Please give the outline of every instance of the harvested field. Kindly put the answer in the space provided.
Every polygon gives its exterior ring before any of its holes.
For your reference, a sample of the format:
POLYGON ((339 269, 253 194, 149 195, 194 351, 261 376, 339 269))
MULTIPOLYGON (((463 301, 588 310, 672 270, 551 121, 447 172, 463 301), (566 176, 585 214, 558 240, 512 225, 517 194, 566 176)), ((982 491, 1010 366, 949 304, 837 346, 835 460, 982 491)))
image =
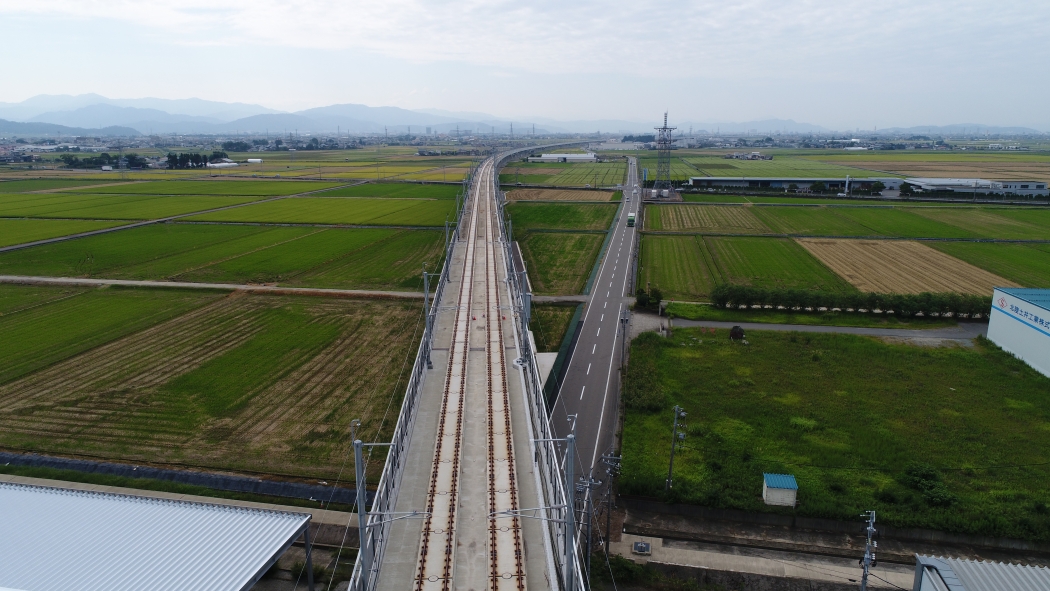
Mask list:
POLYGON ((509 201, 608 201, 612 200, 614 193, 609 191, 568 190, 546 189, 515 189, 506 194, 509 201))
POLYGON ((994 286, 1019 286, 1013 282, 916 242, 903 241, 842 240, 801 238, 796 241, 827 266, 860 290, 866 292, 889 293, 954 292, 988 295, 994 286))
POLYGON ((769 232, 771 230, 751 212, 751 208, 731 206, 660 205, 648 207, 646 211, 650 230, 679 231, 701 231, 727 233, 741 233, 752 234, 769 232))
POLYGON ((350 444, 347 426, 352 418, 363 418, 365 438, 389 436, 404 385, 401 363, 415 351, 420 306, 406 303, 232 294, 176 318, 103 345, 0 387, 0 446, 50 453, 78 453, 119 460, 191 464, 199 467, 333 478, 342 466, 350 444), (395 409, 393 416, 385 416, 388 405, 395 409))

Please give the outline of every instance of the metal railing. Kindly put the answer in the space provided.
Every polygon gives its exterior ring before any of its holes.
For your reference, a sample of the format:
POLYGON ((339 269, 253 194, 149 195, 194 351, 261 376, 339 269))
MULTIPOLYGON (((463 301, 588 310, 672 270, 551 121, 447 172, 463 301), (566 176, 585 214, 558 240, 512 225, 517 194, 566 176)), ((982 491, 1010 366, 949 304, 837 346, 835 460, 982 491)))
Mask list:
POLYGON ((379 567, 382 563, 391 524, 388 516, 394 513, 408 449, 410 444, 417 410, 433 343, 434 318, 445 287, 449 280, 452 255, 456 243, 459 239, 459 223, 469 199, 475 173, 480 163, 475 160, 464 180, 464 190, 461 196, 457 196, 457 218, 450 237, 446 226, 445 258, 433 299, 433 305, 428 306, 429 294, 425 294, 424 303, 425 323, 422 335, 382 473, 368 513, 367 523, 358 523, 361 543, 349 586, 352 590, 369 591, 375 588, 379 567))
MULTIPOLYGON (((564 590, 584 589, 582 548, 578 542, 578 528, 573 524, 571 534, 566 533, 566 520, 569 511, 574 511, 572 488, 566 496, 565 468, 561 459, 564 453, 558 449, 558 441, 550 426, 550 418, 536 357, 529 331, 531 296, 526 271, 516 272, 512 270, 513 253, 507 231, 505 214, 506 196, 499 188, 498 171, 507 161, 522 152, 552 146, 540 146, 503 153, 497 156, 493 179, 501 238, 508 275, 508 286, 515 309, 515 332, 520 356, 517 363, 522 368, 529 410, 530 436, 535 445, 534 461, 538 469, 540 485, 539 497, 543 506, 542 521, 549 548, 566 548, 566 535, 571 535, 572 556, 553 551, 556 572, 551 574, 557 578, 560 588, 564 590)), ((576 524, 576 518, 569 521, 576 524)))

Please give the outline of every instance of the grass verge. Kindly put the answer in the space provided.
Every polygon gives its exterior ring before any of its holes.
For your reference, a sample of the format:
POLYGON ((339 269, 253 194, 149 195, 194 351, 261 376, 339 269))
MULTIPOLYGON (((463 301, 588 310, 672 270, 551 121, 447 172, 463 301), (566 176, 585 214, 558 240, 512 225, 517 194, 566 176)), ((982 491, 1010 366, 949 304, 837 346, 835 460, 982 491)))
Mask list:
POLYGON ((955 326, 958 322, 948 319, 928 318, 917 318, 905 319, 884 315, 839 312, 809 313, 778 310, 734 310, 699 304, 670 303, 666 310, 668 316, 690 320, 703 320, 733 322, 751 322, 773 324, 818 325, 882 328, 919 329, 941 328, 955 326))

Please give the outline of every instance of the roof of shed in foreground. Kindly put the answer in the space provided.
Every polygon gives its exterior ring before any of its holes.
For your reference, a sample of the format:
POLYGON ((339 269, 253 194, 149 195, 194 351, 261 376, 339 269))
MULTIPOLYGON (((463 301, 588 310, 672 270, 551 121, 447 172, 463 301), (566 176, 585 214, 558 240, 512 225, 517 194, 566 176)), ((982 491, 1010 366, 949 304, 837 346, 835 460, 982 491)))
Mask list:
POLYGON ((1021 300, 1048 310, 1050 310, 1050 289, 1038 288, 1017 288, 999 287, 998 290, 1009 295, 1016 297, 1021 300))
POLYGON ((242 590, 248 588, 269 565, 287 549, 309 523, 309 514, 304 514, 7 483, 0 483, 0 553, 5 565, 0 571, 0 588, 30 591, 91 590, 242 590))
POLYGON ((769 488, 788 489, 797 490, 798 486, 795 477, 792 475, 779 474, 763 473, 765 485, 769 488))
POLYGON ((1050 589, 1050 568, 1027 565, 916 555, 917 577, 915 582, 914 591, 1011 591, 1038 591, 1050 589))

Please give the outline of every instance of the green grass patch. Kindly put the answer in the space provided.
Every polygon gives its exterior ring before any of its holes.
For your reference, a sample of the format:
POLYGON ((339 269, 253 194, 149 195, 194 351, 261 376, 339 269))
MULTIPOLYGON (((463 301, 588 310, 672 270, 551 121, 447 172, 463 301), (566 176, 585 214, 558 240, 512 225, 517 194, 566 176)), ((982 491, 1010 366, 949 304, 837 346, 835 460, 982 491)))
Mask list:
POLYGON ((781 178, 830 177, 844 178, 848 175, 857 178, 898 176, 881 172, 799 158, 786 157, 777 155, 773 160, 744 160, 728 159, 718 156, 705 156, 685 157, 686 161, 699 169, 708 176, 723 177, 772 177, 781 178))
POLYGON ((65 218, 84 218, 120 220, 154 219, 251 202, 257 198, 247 197, 214 197, 198 196, 164 197, 144 195, 91 195, 76 193, 50 193, 46 194, 12 194, 0 195, 0 216, 16 217, 65 218))
POLYGON ((88 188, 81 191, 87 193, 138 194, 159 195, 215 195, 238 196, 281 196, 321 190, 339 185, 340 183, 327 182, 274 180, 270 181, 245 180, 241 181, 219 180, 211 181, 167 180, 165 181, 151 181, 115 186, 88 188))
POLYGON ((191 220, 206 221, 343 224, 374 225, 443 226, 446 219, 451 219, 456 211, 453 200, 367 199, 295 198, 268 202, 192 217, 191 220))
POLYGON ((537 295, 573 295, 582 293, 604 240, 604 234, 587 234, 531 232, 518 242, 527 265, 530 280, 537 295))
POLYGON ((67 220, 6 219, 0 219, 0 246, 6 246, 25 243, 45 239, 59 237, 117 226, 124 222, 118 222, 67 220))
MULTIPOLYGON (((444 259, 444 236, 443 232, 410 230, 398 232, 389 237, 353 251, 344 256, 313 268, 289 280, 287 284, 300 286, 365 289, 389 289, 419 291, 423 290, 422 278, 423 262, 431 273, 439 272, 444 259)), ((431 288, 436 289, 435 283, 431 280, 431 288)), ((387 232, 384 230, 368 230, 375 232, 387 232)), ((364 230, 352 230, 359 233, 364 230)))
POLYGON ((0 341, 0 383, 5 383, 24 375, 102 344, 169 319, 217 298, 221 294, 203 293, 188 290, 180 291, 109 288, 89 290, 69 298, 54 298, 50 303, 18 312, 8 313, 0 318, 0 333, 5 335, 0 341))
POLYGON ((1050 288, 1050 244, 1029 244, 953 242, 932 242, 927 245, 968 263, 996 274, 1026 287, 1043 288, 1050 288))
POLYGON ((513 224, 513 231, 519 235, 534 229, 595 230, 606 231, 610 226, 618 208, 618 204, 610 203, 541 203, 515 202, 507 205, 506 210, 513 224))
POLYGON ((535 338, 538 352, 558 352, 576 309, 576 305, 548 304, 533 304, 530 326, 535 338))
POLYGON ((362 197, 395 198, 444 199, 455 199, 458 194, 462 192, 462 185, 406 183, 367 183, 353 186, 334 189, 317 194, 318 197, 362 197))
POLYGON ((769 309, 757 310, 745 310, 720 308, 707 305, 672 303, 666 309, 667 314, 676 318, 701 321, 748 322, 775 324, 817 325, 906 329, 925 329, 957 326, 956 322, 950 319, 930 318, 902 318, 897 316, 866 313, 824 312, 811 313, 769 309))
POLYGON ((676 329, 673 338, 663 339, 651 332, 634 340, 624 397, 627 408, 624 427, 622 493, 662 497, 668 462, 671 406, 678 404, 688 412, 685 446, 676 456, 674 486, 666 500, 756 512, 793 512, 764 505, 761 499, 762 472, 793 473, 800 484, 798 515, 855 521, 862 510, 876 509, 883 524, 1047 542, 1050 538, 1050 494, 1045 485, 1050 475, 1050 380, 982 338, 971 348, 928 348, 892 344, 853 335, 748 331, 749 345, 729 342, 727 330, 676 329))

